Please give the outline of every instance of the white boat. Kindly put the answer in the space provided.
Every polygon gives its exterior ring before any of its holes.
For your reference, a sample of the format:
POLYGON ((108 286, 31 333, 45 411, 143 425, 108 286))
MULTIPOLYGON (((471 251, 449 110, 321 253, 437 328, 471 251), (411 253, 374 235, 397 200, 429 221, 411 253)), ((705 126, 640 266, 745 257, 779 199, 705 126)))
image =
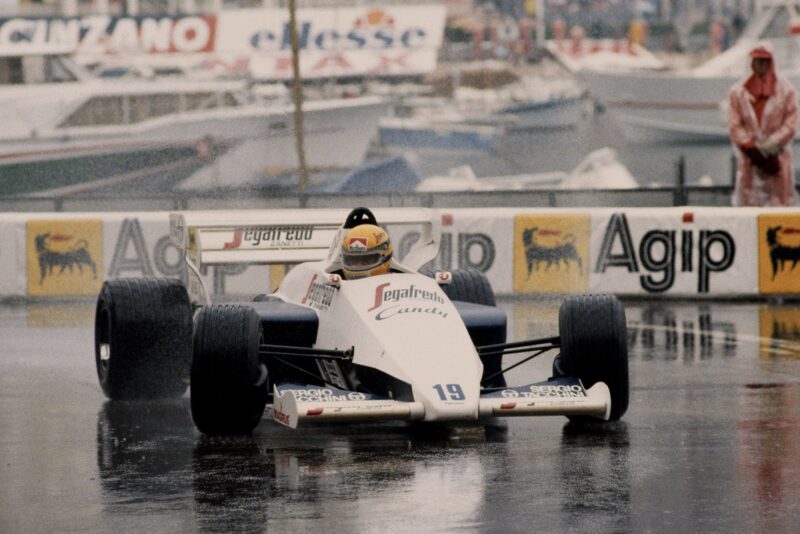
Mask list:
MULTIPOLYGON (((244 81, 208 81, 174 78, 102 80, 91 77, 60 49, 32 47, 23 54, 18 46, 13 54, 0 52, 0 109, 4 110, 0 135, 0 190, 3 194, 24 193, 56 189, 67 192, 153 177, 178 183, 244 142, 261 144, 259 168, 295 168, 297 164, 292 105, 282 102, 265 103, 249 92, 244 81)), ((360 164, 376 131, 378 120, 389 108, 381 98, 365 97, 304 103, 305 150, 310 168, 349 168, 360 164)), ((217 169, 224 183, 226 169, 217 169)))
POLYGON ((494 148, 497 139, 502 133, 502 127, 494 123, 487 122, 484 114, 465 113, 450 99, 442 97, 412 97, 397 102, 394 107, 393 115, 384 117, 379 120, 379 145, 390 151, 397 149, 440 150, 490 150, 494 148))
POLYGON ((394 116, 382 118, 380 122, 379 137, 382 146, 408 148, 445 150, 492 150, 498 138, 508 130, 550 129, 576 127, 586 112, 586 99, 573 80, 566 78, 546 78, 532 75, 498 87, 479 88, 463 86, 454 87, 452 98, 419 96, 419 88, 412 88, 417 94, 407 97, 398 97, 394 110, 394 116))
POLYGON ((606 147, 590 153, 579 165, 569 172, 559 171, 542 173, 513 175, 493 177, 477 177, 470 166, 455 167, 445 176, 434 176, 425 178, 416 186, 416 190, 422 192, 472 191, 506 191, 540 189, 573 189, 578 190, 601 189, 627 189, 640 187, 638 183, 624 164, 619 161, 614 150, 606 147))
POLYGON ((740 38, 733 47, 696 68, 682 72, 649 71, 640 69, 624 71, 620 70, 592 70, 588 65, 577 73, 592 94, 614 113, 626 136, 632 140, 680 142, 728 142, 727 113, 727 97, 730 87, 749 72, 749 51, 760 43, 766 42, 773 48, 779 72, 790 79, 796 86, 800 86, 800 38, 793 36, 798 28, 800 0, 762 0, 756 6, 754 14, 740 38))
POLYGON ((586 114, 586 96, 572 79, 563 77, 526 76, 515 82, 499 88, 479 89, 464 87, 457 88, 454 93, 454 105, 474 123, 481 117, 484 122, 504 125, 507 129, 522 130, 564 128, 576 127, 586 114))

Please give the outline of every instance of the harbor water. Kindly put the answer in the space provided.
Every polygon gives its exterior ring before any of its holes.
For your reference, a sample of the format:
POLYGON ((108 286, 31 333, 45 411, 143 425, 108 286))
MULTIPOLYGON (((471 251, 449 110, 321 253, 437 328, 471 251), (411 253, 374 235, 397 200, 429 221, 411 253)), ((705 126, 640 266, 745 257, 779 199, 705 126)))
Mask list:
MULTIPOLYGON (((599 112, 585 119, 575 128, 530 130, 509 132, 499 138, 493 150, 458 151, 424 150, 408 151, 408 156, 423 176, 444 175, 453 167, 469 165, 478 177, 572 170, 592 151, 608 146, 616 150, 619 159, 642 186, 675 185, 678 161, 684 157, 687 184, 695 184, 702 178, 706 185, 725 185, 731 183, 733 150, 729 143, 688 143, 674 144, 637 141, 626 138, 610 112, 599 112)), ((800 153, 795 153, 796 162, 800 153)))

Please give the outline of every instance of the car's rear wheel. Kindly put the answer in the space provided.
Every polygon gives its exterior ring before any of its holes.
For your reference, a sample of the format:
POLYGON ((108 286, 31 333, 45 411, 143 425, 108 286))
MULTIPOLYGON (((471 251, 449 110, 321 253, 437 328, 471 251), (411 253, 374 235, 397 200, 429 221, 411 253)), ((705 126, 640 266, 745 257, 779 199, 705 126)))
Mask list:
POLYGON ((263 336, 260 320, 256 312, 251 307, 236 305, 218 305, 203 308, 196 318, 191 371, 191 406, 193 420, 200 431, 206 434, 219 435, 248 434, 257 426, 262 416, 267 399, 268 385, 266 366, 260 363, 258 351, 263 336))
POLYGON ((162 398, 180 396, 186 391, 191 356, 192 310, 186 289, 178 280, 146 278, 120 278, 106 281, 102 287, 97 301, 95 321, 95 359, 99 383, 106 396, 112 399, 162 398))
MULTIPOLYGON (((494 293, 490 283, 488 279, 484 273, 475 269, 457 269, 450 272, 452 277, 451 283, 440 286, 447 296, 452 300, 460 301, 489 306, 496 306, 496 301, 494 293)), ((432 277, 435 275, 435 271, 431 269, 424 269, 422 273, 432 277)))
MULTIPOLYGON (((629 398, 629 381, 626 320, 623 306, 616 297, 609 295, 568 297, 561 305, 559 315, 559 331, 561 342, 561 351, 554 365, 558 373, 579 378, 587 389, 599 382, 604 382, 610 390, 611 401, 610 420, 619 420, 627 410, 629 398)), ((577 422, 589 420, 581 417, 569 418, 577 422)))

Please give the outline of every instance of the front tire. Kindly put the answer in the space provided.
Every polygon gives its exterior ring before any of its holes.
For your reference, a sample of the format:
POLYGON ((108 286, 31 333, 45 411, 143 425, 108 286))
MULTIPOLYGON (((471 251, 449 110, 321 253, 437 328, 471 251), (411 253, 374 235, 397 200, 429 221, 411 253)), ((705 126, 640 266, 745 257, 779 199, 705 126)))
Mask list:
MULTIPOLYGON (((623 306, 616 297, 609 295, 568 297, 562 304, 559 313, 559 332, 561 340, 561 351, 555 366, 565 375, 579 378, 587 389, 599 382, 603 382, 609 387, 611 399, 610 421, 619 420, 627 410, 629 399, 629 380, 626 321, 623 306)), ((572 417, 572 421, 581 422, 588 418, 572 417)))
POLYGON ((103 392, 109 399, 145 399, 175 397, 182 395, 186 390, 191 358, 192 310, 186 289, 178 280, 146 278, 120 278, 106 281, 101 288, 97 303, 95 321, 95 357, 98 379, 103 392))
POLYGON ((191 406, 193 419, 198 429, 205 434, 220 435, 248 434, 257 426, 262 416, 267 399, 268 385, 266 378, 266 367, 260 363, 258 352, 263 335, 259 317, 253 308, 236 305, 217 305, 202 309, 196 319, 191 372, 191 406))

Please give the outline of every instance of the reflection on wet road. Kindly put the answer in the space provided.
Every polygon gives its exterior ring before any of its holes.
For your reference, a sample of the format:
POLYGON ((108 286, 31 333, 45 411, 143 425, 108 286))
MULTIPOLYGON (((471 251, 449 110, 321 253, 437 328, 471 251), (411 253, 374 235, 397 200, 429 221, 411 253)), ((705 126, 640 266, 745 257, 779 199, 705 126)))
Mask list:
MULTIPOLYGON (((620 423, 588 429, 572 427, 561 417, 509 420, 507 433, 474 428, 448 429, 400 425, 340 425, 288 430, 265 420, 251 437, 216 439, 201 437, 192 424, 187 397, 167 402, 107 402, 97 385, 92 354, 92 304, 5 306, 0 312, 0 532, 239 531, 423 531, 795 531, 800 512, 800 306, 745 303, 697 303, 632 301, 627 303, 632 391, 629 411, 620 423)), ((500 303, 509 315, 511 340, 556 333, 558 301, 513 300, 500 303)), ((513 369, 508 381, 520 383, 548 376, 551 358, 513 369)))

